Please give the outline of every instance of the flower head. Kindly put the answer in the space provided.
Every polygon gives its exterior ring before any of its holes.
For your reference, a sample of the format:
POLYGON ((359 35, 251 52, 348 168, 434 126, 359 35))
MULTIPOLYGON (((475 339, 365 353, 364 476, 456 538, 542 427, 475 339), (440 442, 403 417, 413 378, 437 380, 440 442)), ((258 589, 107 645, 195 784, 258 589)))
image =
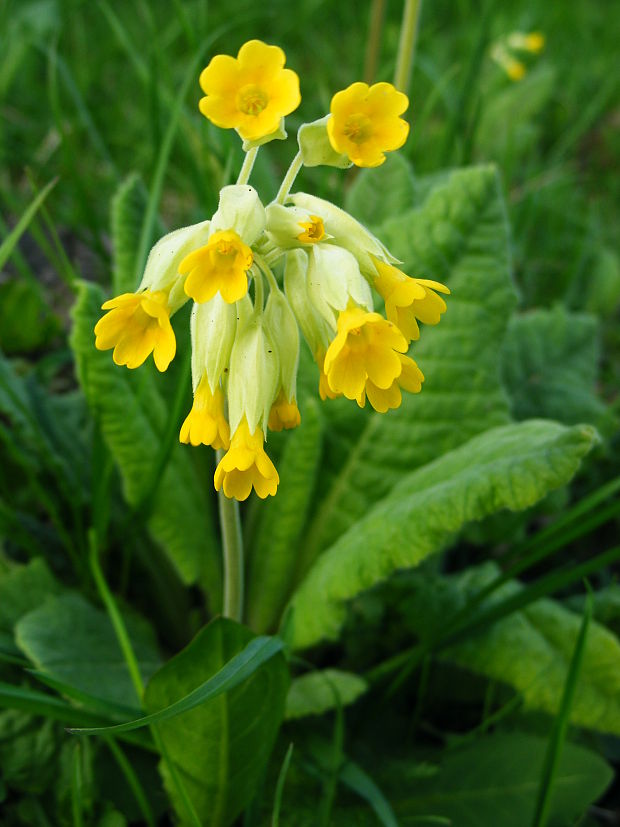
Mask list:
POLYGON ((180 442, 196 446, 202 444, 211 446, 215 449, 228 448, 230 443, 230 434, 229 427, 224 414, 224 396, 219 386, 212 394, 206 375, 204 375, 195 391, 193 405, 180 430, 180 442))
POLYGON ((301 416, 295 398, 287 399, 285 392, 281 389, 271 408, 268 420, 268 428, 272 431, 280 431, 284 429, 291 429, 297 427, 301 421, 301 416))
POLYGON ((234 230, 222 230, 214 233, 206 245, 187 255, 179 264, 179 273, 184 274, 189 273, 185 282, 185 293, 199 303, 208 302, 219 291, 225 302, 232 303, 238 301, 246 294, 248 286, 247 273, 253 262, 253 255, 251 250, 234 230))
POLYGON ((409 277, 397 268, 373 258, 377 273, 374 282, 375 287, 385 301, 386 315, 401 331, 408 342, 418 339, 420 334, 417 320, 433 325, 440 321, 440 316, 447 308, 445 301, 436 292, 450 294, 449 288, 436 281, 409 277))
POLYGON ((264 437, 260 427, 252 434, 245 419, 240 422, 233 436, 229 449, 217 466, 214 477, 215 487, 218 491, 222 489, 227 497, 242 501, 247 499, 253 487, 259 497, 263 499, 270 495, 275 495, 279 481, 279 476, 275 467, 263 449, 264 437))
POLYGON ((292 70, 283 68, 286 60, 284 52, 277 46, 268 45, 258 40, 250 40, 241 47, 236 58, 226 55, 216 55, 200 75, 200 84, 206 95, 199 103, 200 111, 217 126, 225 128, 235 128, 243 139, 249 141, 258 140, 275 132, 279 129, 282 118, 296 109, 300 102, 299 77, 292 70))
POLYGON ((398 328, 377 313, 364 311, 360 308, 352 306, 340 313, 338 320, 338 333, 330 345, 326 353, 323 367, 330 390, 336 393, 341 393, 349 399, 356 399, 361 408, 364 404, 367 379, 371 381, 378 389, 389 389, 402 371, 402 363, 398 355, 407 351, 407 342, 398 328))
POLYGON ((101 308, 108 311, 95 326, 96 346, 100 351, 114 348, 113 359, 117 365, 125 365, 131 369, 140 367, 152 351, 157 370, 165 371, 174 357, 176 350, 176 339, 170 323, 170 311, 167 292, 162 290, 155 291, 146 290, 139 293, 128 293, 120 295, 104 303, 101 308))
POLYGON ((391 84, 383 82, 370 86, 361 82, 357 82, 335 94, 331 102, 331 116, 327 124, 328 137, 335 151, 347 155, 354 164, 361 167, 377 167, 385 161, 385 152, 398 149, 405 143, 409 130, 407 122, 399 117, 408 107, 409 101, 405 94, 396 90, 391 84))

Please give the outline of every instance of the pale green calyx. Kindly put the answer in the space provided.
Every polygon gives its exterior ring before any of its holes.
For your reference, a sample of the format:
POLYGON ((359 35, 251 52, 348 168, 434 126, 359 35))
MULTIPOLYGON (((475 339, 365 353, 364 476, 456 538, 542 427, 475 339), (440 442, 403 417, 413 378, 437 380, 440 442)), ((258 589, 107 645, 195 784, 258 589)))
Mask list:
POLYGON ((211 233, 223 230, 234 230, 246 245, 251 246, 262 234, 265 228, 265 210, 255 189, 247 184, 226 186, 221 190, 218 209, 212 218, 211 233))
POLYGON ((230 359, 230 374, 228 387, 229 421, 231 432, 235 432, 244 416, 247 420, 249 431, 253 434, 259 426, 266 432, 270 409, 276 394, 280 372, 278 352, 264 325, 263 315, 252 314, 248 319, 239 321, 230 359))
MULTIPOLYGON (((251 149, 261 146, 273 140, 285 140, 287 137, 287 133, 285 129, 285 119, 282 117, 278 129, 268 135, 259 138, 254 140, 249 140, 243 139, 243 151, 247 152, 251 149)), ((239 133, 239 130, 235 130, 239 133)))
POLYGON ((302 207, 312 213, 320 214, 324 221, 326 232, 333 237, 332 242, 350 251, 356 258, 362 273, 372 280, 376 274, 376 270, 370 256, 372 255, 382 261, 393 264, 400 263, 377 238, 360 223, 345 211, 337 207, 330 202, 306 193, 301 192, 290 195, 289 200, 296 206, 302 207))
POLYGON ((299 358, 299 351, 300 343, 298 326, 293 312, 285 297, 280 291, 272 290, 266 303, 264 321, 270 340, 277 343, 280 371, 280 384, 288 401, 292 400, 295 396, 297 371, 299 358))
POLYGON ((266 234, 271 244, 284 249, 292 249, 298 247, 310 247, 317 243, 329 240, 330 236, 326 234, 321 216, 314 215, 302 207, 286 206, 276 203, 272 203, 266 207, 266 234))
POLYGON ((178 229, 162 237, 152 248, 149 254, 142 279, 138 288, 138 292, 145 290, 157 291, 170 289, 169 304, 172 313, 176 312, 188 299, 183 288, 185 279, 179 275, 178 268, 180 263, 186 255, 206 244, 209 236, 210 222, 205 221, 178 229))
POLYGON ((339 153, 333 149, 328 136, 326 125, 331 116, 329 115, 312 122, 304 124, 299 128, 297 138, 304 166, 310 167, 326 165, 344 169, 351 167, 352 163, 347 155, 339 153))
POLYGON ((195 303, 192 312, 190 325, 192 345, 192 380, 194 393, 204 373, 213 394, 222 377, 229 362, 236 331, 238 311, 236 305, 226 303, 218 292, 210 301, 199 304, 195 303))
POLYGON ((317 311, 313 305, 309 293, 307 277, 308 265, 308 256, 306 252, 301 250, 293 250, 286 254, 284 277, 284 285, 286 297, 294 313, 300 328, 313 354, 326 351, 335 334, 335 326, 331 326, 317 311))
POLYGON ((369 311, 372 310, 372 295, 369 285, 361 274, 356 258, 346 249, 328 244, 315 246, 309 251, 308 278, 309 295, 313 304, 330 325, 336 328, 338 313, 346 309, 351 301, 369 311))

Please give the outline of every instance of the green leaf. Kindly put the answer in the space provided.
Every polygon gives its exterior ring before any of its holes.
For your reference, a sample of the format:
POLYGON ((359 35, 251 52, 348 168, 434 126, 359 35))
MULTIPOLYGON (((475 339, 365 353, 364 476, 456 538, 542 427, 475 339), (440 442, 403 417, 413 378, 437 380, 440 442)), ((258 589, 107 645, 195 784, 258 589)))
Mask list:
POLYGON ((508 421, 507 398, 499 380, 498 362, 499 352, 515 297, 510 274, 506 215, 495 168, 486 166, 455 171, 435 184, 420 207, 386 221, 378 233, 393 253, 404 261, 403 270, 414 275, 437 279, 449 285, 448 310, 437 327, 426 327, 411 351, 427 379, 420 395, 405 394, 401 408, 382 414, 367 411, 365 417, 352 402, 338 399, 323 406, 332 423, 326 430, 326 448, 319 488, 323 493, 306 540, 303 558, 311 561, 367 511, 409 471, 432 460, 480 432, 508 421))
POLYGON ((59 180, 55 178, 46 185, 36 196, 31 202, 22 215, 16 225, 0 244, 0 270, 2 270, 13 251, 20 238, 26 230, 50 192, 59 180))
MULTIPOLYGON (((438 773, 423 780, 409 777, 404 766, 389 766, 386 770, 391 780, 391 800, 402 827, 417 823, 415 817, 430 813, 448 818, 455 827, 488 827, 493 824, 500 824, 504 827, 523 827, 532 823, 546 743, 543 738, 521 733, 491 735, 463 748, 447 752, 438 773)), ((613 777, 612 770, 598 754, 567 743, 560 761, 555 782, 555 793, 551 809, 551 823, 561 825, 573 824, 604 791, 613 777)))
POLYGON ((323 638, 336 639, 346 612, 346 601, 383 580, 396 570, 416 566, 428 556, 441 550, 448 540, 469 521, 478 520, 503 508, 520 510, 531 506, 551 490, 568 482, 577 470, 581 459, 590 449, 597 436, 591 427, 584 426, 569 428, 553 422, 535 420, 490 430, 440 458, 404 477, 391 494, 380 501, 319 558, 293 597, 283 623, 284 636, 295 649, 310 646, 323 638))
POLYGON ((0 571, 0 631, 12 634, 13 627, 21 617, 31 610, 41 605, 47 598, 60 592, 61 587, 53 576, 44 560, 38 558, 25 565, 12 565, 5 571, 0 571))
POLYGON ((58 746, 58 736, 61 731, 51 720, 44 721, 17 710, 8 710, 0 714, 0 776, 7 785, 23 793, 41 794, 53 781, 56 770, 55 759, 58 746))
POLYGON ((21 278, 9 279, 0 285, 0 347, 6 354, 29 352, 49 347, 54 337, 60 333, 61 327, 59 320, 52 312, 41 285, 37 282, 21 278))
POLYGON ((111 206, 111 227, 114 255, 113 288, 115 295, 135 291, 138 286, 136 275, 138 262, 137 258, 143 219, 148 198, 148 193, 138 173, 132 173, 119 186, 113 198, 111 206))
POLYGON ((511 397, 513 413, 518 420, 538 416, 547 417, 569 424, 584 422, 598 423, 605 414, 605 404, 595 396, 600 352, 598 335, 599 327, 596 317, 585 314, 571 313, 560 305, 552 310, 538 310, 512 318, 502 352, 502 373, 511 397))
MULTIPOLYGON (((546 598, 538 600, 500 620, 463 642, 444 650, 441 656, 470 670, 509 684, 521 693, 525 706, 554 715, 558 712, 569 666, 581 625, 581 617, 556 601, 546 598)), ((570 720, 573 724, 620 736, 620 642, 614 634, 596 622, 592 622, 589 628, 581 674, 572 705, 570 720)), ((445 579, 441 589, 444 607, 449 601, 454 612, 499 575, 494 564, 487 564, 445 579)), ((419 590, 427 595, 420 602, 428 607, 423 617, 417 614, 417 624, 427 629, 433 625, 432 595, 434 590, 432 583, 426 582, 419 590)), ((482 605, 487 608, 524 588, 517 582, 509 582, 500 588, 482 605)), ((445 617, 445 612, 439 611, 434 619, 438 626, 445 617)))
MULTIPOLYGON (((17 645, 42 672, 100 699, 119 704, 126 708, 136 705, 135 694, 128 670, 111 623, 106 613, 92 606, 77 594, 68 593, 49 600, 42 606, 23 616, 15 627, 17 645)), ((136 616, 129 616, 126 620, 143 678, 147 679, 159 667, 160 659, 151 629, 146 621, 136 616)))
POLYGON ((320 671, 314 671, 295 678, 292 682, 286 700, 285 718, 288 720, 313 715, 319 715, 338 706, 342 707, 354 703, 360 696, 366 692, 368 686, 365 680, 356 674, 335 669, 327 669, 320 671))
MULTIPOLYGON (((251 800, 270 754, 283 716, 288 680, 288 671, 283 654, 272 654, 270 659, 227 692, 221 692, 199 708, 188 711, 158 725, 160 736, 205 827, 223 827, 232 823, 251 800)), ((186 695, 217 674, 253 641, 252 632, 230 620, 217 619, 204 628, 185 649, 165 665, 150 681, 145 696, 146 708, 152 712, 165 708, 186 695)), ((171 799, 180 818, 186 814, 166 768, 163 763, 160 768, 171 799)))
POLYGON ((345 201, 345 208, 362 223, 370 227, 380 226, 388 218, 410 210, 414 201, 414 181, 410 165, 400 153, 391 153, 380 167, 360 171, 348 192, 345 201))
POLYGON ((258 633, 272 630, 276 626, 292 590, 298 565, 300 538, 307 516, 321 457, 322 427, 318 404, 314 399, 308 399, 304 405, 301 425, 288 438, 278 467, 280 478, 278 496, 267 500, 261 509, 261 520, 252 549, 248 570, 247 620, 249 626, 258 633))
MULTIPOLYGON (((74 326, 71 341, 76 357, 78 375, 93 414, 99 420, 105 440, 119 467, 128 504, 139 507, 151 488, 166 427, 167 415, 166 405, 149 365, 144 365, 136 372, 114 364, 110 353, 97 351, 94 346, 93 328, 101 314, 102 292, 95 285, 83 283, 79 285, 78 299, 73 311, 74 326)), ((214 606, 218 606, 221 587, 218 555, 213 530, 210 501, 204 484, 192 463, 190 452, 177 444, 173 447, 169 461, 160 475, 148 524, 153 535, 162 546, 184 583, 192 583, 204 579, 214 606)))

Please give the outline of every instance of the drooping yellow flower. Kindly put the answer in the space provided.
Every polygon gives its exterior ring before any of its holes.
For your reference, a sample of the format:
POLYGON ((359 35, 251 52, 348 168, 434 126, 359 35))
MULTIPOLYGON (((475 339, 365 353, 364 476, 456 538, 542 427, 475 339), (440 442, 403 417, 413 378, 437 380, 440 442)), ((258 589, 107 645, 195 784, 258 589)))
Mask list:
POLYGON ((420 392, 424 378, 423 374, 414 360, 407 356, 399 353, 402 369, 400 375, 396 378, 390 387, 386 389, 380 388, 369 379, 366 381, 365 392, 369 402, 376 411, 383 413, 390 409, 398 408, 402 401, 401 388, 412 393, 420 392))
POLYGON ((341 393, 349 399, 356 399, 360 406, 364 405, 366 384, 368 379, 380 389, 389 389, 402 371, 402 363, 398 355, 407 351, 407 341, 398 328, 391 322, 374 312, 367 312, 357 307, 351 306, 339 314, 337 334, 327 350, 324 362, 324 370, 330 390, 336 393, 341 393))
POLYGON ((214 233, 206 245, 188 254, 180 263, 178 271, 182 274, 189 273, 185 282, 185 293, 200 304, 213 298, 218 291, 228 304, 241 300, 248 290, 247 272, 253 264, 253 255, 251 250, 234 230, 223 230, 214 233))
POLYGON ((295 398, 287 399, 283 389, 281 389, 271 408, 268 420, 268 428, 272 431, 280 431, 284 429, 291 429, 297 427, 301 421, 301 416, 295 398))
POLYGON ((505 71, 510 79, 516 82, 522 79, 525 75, 527 70, 523 62, 519 61, 520 60, 509 58, 505 64, 505 71))
POLYGON ((211 446, 215 449, 228 449, 230 442, 230 434, 229 427, 224 414, 224 397, 222 391, 218 386, 213 394, 205 374, 200 381, 195 393, 192 407, 180 430, 180 442, 197 446, 202 444, 211 446))
POLYGON ((401 331, 408 342, 418 339, 420 334, 417 320, 433 325, 440 321, 440 316, 447 308, 445 301, 436 292, 449 294, 450 290, 444 285, 435 281, 410 277, 392 265, 380 261, 372 255, 372 259, 378 274, 373 284, 385 301, 386 315, 401 331))
POLYGON ((95 326, 96 348, 103 351, 114 348, 113 359, 117 365, 124 365, 132 369, 140 367, 152 351, 157 370, 165 371, 174 357, 176 350, 176 339, 170 323, 170 311, 167 291, 145 291, 138 293, 128 293, 120 295, 104 303, 101 308, 108 311, 95 326))
POLYGON ((361 82, 356 82, 346 89, 336 93, 332 99, 330 108, 331 116, 327 123, 328 136, 334 150, 349 157, 354 164, 361 167, 377 167, 385 161, 385 152, 398 149, 405 143, 409 130, 409 124, 399 117, 408 107, 409 101, 405 94, 396 90, 391 84, 383 82, 370 86, 361 82))
POLYGON ((310 215, 308 221, 300 221, 298 225, 302 228, 303 232, 297 236, 298 240, 305 243, 319 243, 325 236, 325 232, 323 220, 318 216, 310 215))
POLYGON ((225 496, 243 501, 248 497, 253 487, 259 497, 263 499, 270 495, 275 495, 279 481, 279 476, 275 467, 265 452, 263 447, 264 439, 262 429, 258 427, 255 433, 251 434, 246 420, 243 419, 234 434, 229 449, 216 468, 214 479, 216 491, 223 489, 225 496))
POLYGON ((279 129, 282 118, 296 109, 300 103, 299 78, 293 70, 283 68, 286 58, 281 48, 256 40, 250 40, 241 47, 236 58, 226 55, 216 55, 200 75, 200 84, 206 95, 199 103, 200 111, 217 126, 224 128, 235 128, 243 139, 249 141, 258 140, 275 132, 279 129))

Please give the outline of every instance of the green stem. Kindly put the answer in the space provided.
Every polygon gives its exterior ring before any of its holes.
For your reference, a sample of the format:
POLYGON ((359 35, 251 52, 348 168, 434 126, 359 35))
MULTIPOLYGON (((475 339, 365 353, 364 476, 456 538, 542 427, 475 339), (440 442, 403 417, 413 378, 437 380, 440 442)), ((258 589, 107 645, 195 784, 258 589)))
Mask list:
MULTIPOLYGON (((244 594, 244 565, 243 544, 240 519, 239 504, 235 499, 226 497, 223 490, 218 491, 218 499, 223 548, 224 580, 223 615, 238 622, 242 621, 244 594)), ((216 454, 218 464, 222 459, 224 452, 219 448, 216 454)))
POLYGON ((247 151, 237 180, 237 185, 246 184, 250 177, 258 151, 259 147, 254 147, 247 151))
POLYGON ((369 31, 366 47, 364 66, 364 81, 370 85, 373 81, 376 74, 381 43, 384 17, 385 13, 386 0, 373 0, 372 4, 369 31))
POLYGON ((303 164, 303 160, 300 150, 291 163, 283 180, 276 197, 275 203, 283 204, 286 199, 295 180, 303 164))
POLYGON ((407 94, 410 80, 411 70, 414 60, 418 24, 421 8, 422 0, 405 0, 405 4, 401 26, 400 37, 394 79, 394 87, 407 94))
POLYGON ((280 292, 280 288, 274 275, 267 261, 261 255, 254 251, 254 261, 267 278, 270 290, 273 291, 280 292))

